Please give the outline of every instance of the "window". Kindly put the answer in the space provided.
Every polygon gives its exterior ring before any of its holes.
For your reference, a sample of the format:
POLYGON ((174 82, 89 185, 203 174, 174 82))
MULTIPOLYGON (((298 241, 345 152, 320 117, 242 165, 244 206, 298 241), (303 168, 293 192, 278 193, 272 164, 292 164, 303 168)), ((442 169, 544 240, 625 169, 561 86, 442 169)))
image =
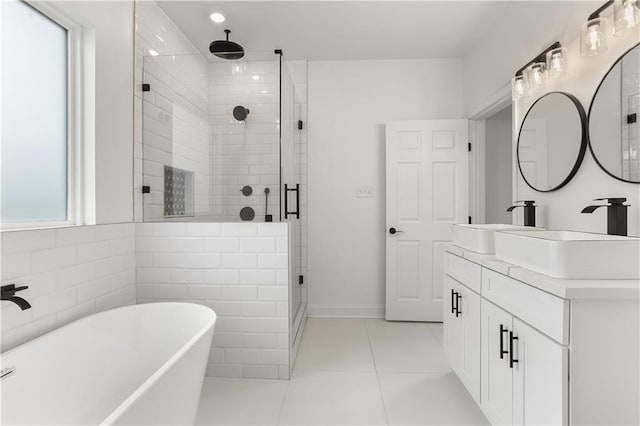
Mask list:
POLYGON ((71 38, 69 29, 24 1, 2 1, 0 45, 1 90, 0 179, 0 220, 3 228, 30 227, 74 223, 78 220, 75 191, 75 147, 73 135, 73 79, 71 38))

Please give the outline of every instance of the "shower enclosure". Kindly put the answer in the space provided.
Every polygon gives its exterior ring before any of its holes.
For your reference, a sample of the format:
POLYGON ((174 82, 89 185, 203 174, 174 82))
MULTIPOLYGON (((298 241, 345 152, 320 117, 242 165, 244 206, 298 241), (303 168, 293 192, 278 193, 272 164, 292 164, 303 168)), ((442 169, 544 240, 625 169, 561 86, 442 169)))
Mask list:
POLYGON ((306 86, 296 87, 296 76, 306 72, 305 64, 287 63, 280 51, 262 53, 248 52, 240 60, 226 60, 210 55, 194 54, 144 56, 142 67, 142 166, 143 218, 145 222, 172 221, 205 222, 288 222, 289 292, 289 332, 291 348, 296 345, 306 306, 306 289, 304 283, 306 264, 306 100, 303 92, 306 86))

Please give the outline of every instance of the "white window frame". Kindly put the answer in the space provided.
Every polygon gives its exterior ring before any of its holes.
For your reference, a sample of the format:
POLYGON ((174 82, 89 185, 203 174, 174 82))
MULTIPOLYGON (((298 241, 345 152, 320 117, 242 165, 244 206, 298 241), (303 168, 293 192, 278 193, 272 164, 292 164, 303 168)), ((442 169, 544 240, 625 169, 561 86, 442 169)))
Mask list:
POLYGON ((11 230, 74 226, 85 225, 85 210, 83 200, 85 192, 84 183, 85 171, 84 150, 82 138, 84 128, 83 99, 83 65, 82 26, 63 14, 48 3, 43 1, 20 0, 63 28, 67 31, 67 219, 63 221, 43 221, 0 223, 0 231, 11 230))

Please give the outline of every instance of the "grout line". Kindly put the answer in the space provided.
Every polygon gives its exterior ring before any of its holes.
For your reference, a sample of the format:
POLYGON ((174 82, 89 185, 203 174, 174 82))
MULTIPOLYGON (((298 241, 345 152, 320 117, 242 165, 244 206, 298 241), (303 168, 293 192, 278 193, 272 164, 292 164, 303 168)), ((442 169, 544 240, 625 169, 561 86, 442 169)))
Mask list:
POLYGON ((364 319, 366 332, 372 359, 374 365, 374 369, 380 395, 382 401, 382 405, 385 416, 386 424, 389 425, 390 423, 384 396, 381 385, 376 362, 374 352, 372 347, 371 338, 369 334, 369 330, 368 319, 364 319))

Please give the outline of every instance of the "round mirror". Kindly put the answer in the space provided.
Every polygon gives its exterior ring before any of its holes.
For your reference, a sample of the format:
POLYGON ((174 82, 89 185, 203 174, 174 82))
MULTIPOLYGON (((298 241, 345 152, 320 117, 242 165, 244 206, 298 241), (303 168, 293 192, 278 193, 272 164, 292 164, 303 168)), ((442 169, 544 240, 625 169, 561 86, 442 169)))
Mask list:
POLYGON ((590 149, 596 161, 603 170, 614 178, 631 183, 640 183, 640 44, 638 44, 619 59, 614 65, 601 82, 592 101, 589 112, 589 143, 590 149))
POLYGON ((537 100, 528 111, 522 123, 518 137, 517 152, 518 167, 523 178, 530 187, 539 192, 547 192, 556 190, 567 184, 574 176, 583 160, 587 145, 586 114, 581 104, 574 96, 560 92, 551 92, 537 100))

